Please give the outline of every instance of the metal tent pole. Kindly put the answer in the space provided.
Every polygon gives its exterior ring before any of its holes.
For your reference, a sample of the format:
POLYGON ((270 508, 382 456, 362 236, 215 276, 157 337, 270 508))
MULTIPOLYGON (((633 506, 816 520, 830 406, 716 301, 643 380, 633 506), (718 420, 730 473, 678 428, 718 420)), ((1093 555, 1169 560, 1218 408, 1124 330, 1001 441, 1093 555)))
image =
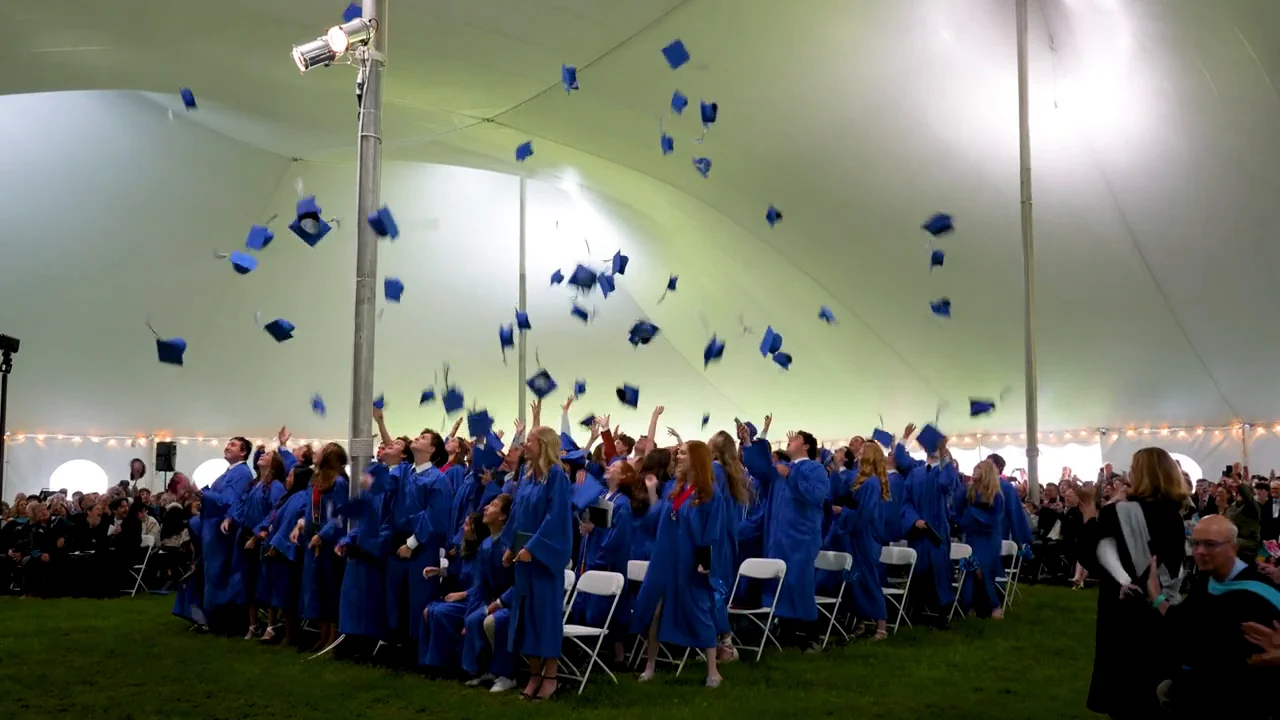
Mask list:
MULTIPOLYGON (((362 17, 378 25, 368 46, 357 50, 361 68, 357 83, 360 95, 358 158, 357 236, 351 410, 348 447, 353 473, 362 473, 373 456, 372 422, 371 413, 374 379, 377 248, 378 237, 365 219, 378 209, 380 194, 382 84, 385 61, 387 30, 387 0, 363 0, 362 17)), ((360 482, 350 482, 350 496, 355 497, 360 493, 360 482)))
POLYGON ((1021 223, 1023 252, 1025 305, 1024 310, 1026 427, 1027 442, 1026 451, 1028 466, 1028 498, 1034 503, 1039 501, 1038 444, 1038 389, 1034 331, 1035 309, 1035 284, 1032 188, 1029 133, 1028 30, 1028 17, 1027 0, 1015 0, 1017 28, 1017 67, 1019 106, 1021 223))
MULTIPOLYGON (((518 304, 521 312, 527 312, 526 240, 527 210, 527 178, 519 177, 519 268, 518 272, 519 292, 518 304)), ((527 363, 526 332, 521 330, 518 352, 518 417, 522 423, 526 421, 526 393, 527 363)))

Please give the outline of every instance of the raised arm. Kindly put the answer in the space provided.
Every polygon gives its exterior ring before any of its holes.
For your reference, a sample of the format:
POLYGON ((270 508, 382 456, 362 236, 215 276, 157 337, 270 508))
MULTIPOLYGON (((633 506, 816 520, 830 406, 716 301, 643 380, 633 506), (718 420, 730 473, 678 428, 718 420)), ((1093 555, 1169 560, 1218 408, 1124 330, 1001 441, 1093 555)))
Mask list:
POLYGON ((561 423, 561 434, 572 436, 572 427, 570 422, 568 413, 575 399, 575 395, 570 394, 562 406, 561 423))
POLYGON ((448 436, 450 438, 454 438, 457 434, 460 427, 465 418, 465 414, 456 420, 448 436))
POLYGON ((532 423, 533 427, 537 427, 541 425, 541 408, 542 406, 540 398, 531 403, 531 407, 532 423))
POLYGON ((650 421, 646 437, 647 439, 646 450, 650 450, 656 447, 655 441, 658 424, 661 415, 664 411, 664 406, 659 405, 654 408, 650 421))
POLYGON ((386 427, 384 419, 384 414, 381 408, 374 407, 372 413, 378 429, 381 441, 385 445, 390 445, 393 439, 386 427))

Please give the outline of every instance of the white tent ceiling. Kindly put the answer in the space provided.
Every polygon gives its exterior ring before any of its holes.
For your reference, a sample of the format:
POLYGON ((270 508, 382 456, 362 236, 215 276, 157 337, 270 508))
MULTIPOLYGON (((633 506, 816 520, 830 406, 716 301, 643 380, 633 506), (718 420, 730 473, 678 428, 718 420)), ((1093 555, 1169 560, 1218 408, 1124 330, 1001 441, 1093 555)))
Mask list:
MULTIPOLYGON (((541 359, 565 385, 581 373, 597 393, 585 409, 618 410, 608 391, 622 380, 642 381, 642 408, 664 402, 675 426, 692 431, 703 411, 757 417, 767 412, 828 437, 931 416, 942 401, 948 430, 1015 430, 1021 425, 1022 349, 1013 0, 634 0, 619 4, 578 0, 391 0, 384 137, 388 161, 445 163, 577 184, 600 216, 591 250, 605 257, 619 245, 634 258, 619 297, 601 302, 597 328, 572 324, 563 291, 546 289, 542 274, 587 254, 554 225, 582 222, 565 193, 537 183, 531 243, 531 301, 541 359), (666 119, 677 153, 661 155, 657 127, 674 88, 719 103, 721 117, 700 147, 695 118, 666 119), (930 274, 920 221, 937 209, 956 216, 946 268, 930 274), (757 332, 772 323, 796 359, 786 375, 753 351, 758 338, 735 337, 739 312, 757 332), (731 342, 724 365, 702 373, 703 319, 731 342), (961 410, 967 395, 992 395, 1015 387, 996 416, 972 421, 961 410), (624 328, 643 314, 664 328, 659 342, 634 352, 624 328), (677 36, 692 50, 693 62, 672 74, 658 50, 677 36), (558 85, 560 63, 578 65, 582 91, 567 96, 558 85), (952 321, 933 318, 926 303, 944 294, 955 302, 952 321), (681 274, 680 294, 656 306, 667 273, 681 274), (763 214, 770 202, 785 211, 785 222, 770 230, 763 214), (514 146, 532 138, 537 155, 516 165, 514 146), (714 159, 708 180, 693 171, 693 153, 714 159), (840 324, 819 323, 818 306, 832 307, 840 324)), ((214 3, 48 0, 0 9, 0 91, 139 90, 144 92, 8 98, 0 107, 10 184, 0 202, 7 229, 0 247, 0 331, 22 337, 10 427, 51 431, 261 432, 274 421, 341 436, 349 381, 353 223, 312 251, 285 234, 269 249, 260 274, 238 279, 208 256, 234 247, 249 224, 289 209, 299 175, 333 214, 353 218, 354 72, 344 66, 298 75, 287 50, 335 23, 344 1, 236 0, 214 3), (154 366, 142 319, 149 314, 162 334, 186 334, 192 346, 184 370, 154 366), (249 320, 256 309, 326 332, 279 347, 263 343, 249 320), (308 417, 306 396, 323 390, 334 411, 325 422, 308 417), (175 92, 193 88, 201 109, 185 114, 175 92)), ((1280 394, 1268 367, 1277 297, 1270 278, 1280 252, 1268 239, 1280 165, 1278 4, 1267 0, 1033 0, 1030 37, 1042 428, 1273 421, 1280 394)), ((383 192, 407 228, 399 245, 385 246, 379 272, 400 274, 411 289, 379 326, 378 387, 413 423, 439 416, 412 406, 434 367, 451 361, 465 391, 497 413, 514 413, 515 369, 503 369, 494 337, 514 301, 514 179, 409 165, 388 165, 383 192)))

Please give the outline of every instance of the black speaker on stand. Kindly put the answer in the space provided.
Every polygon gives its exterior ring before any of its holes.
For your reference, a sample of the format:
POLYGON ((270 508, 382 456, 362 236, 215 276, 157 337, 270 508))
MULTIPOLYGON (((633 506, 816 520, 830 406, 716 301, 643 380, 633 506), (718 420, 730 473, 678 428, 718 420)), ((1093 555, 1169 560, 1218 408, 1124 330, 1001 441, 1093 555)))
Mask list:
POLYGON ((157 472, 171 473, 176 471, 176 467, 177 443, 170 441, 158 442, 156 445, 155 468, 157 472))

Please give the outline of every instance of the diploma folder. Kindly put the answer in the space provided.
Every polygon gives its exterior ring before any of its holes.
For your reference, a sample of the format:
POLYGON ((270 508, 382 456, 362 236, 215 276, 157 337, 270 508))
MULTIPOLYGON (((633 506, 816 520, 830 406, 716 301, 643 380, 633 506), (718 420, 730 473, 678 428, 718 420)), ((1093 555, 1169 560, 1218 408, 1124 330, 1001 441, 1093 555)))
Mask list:
POLYGON ((908 540, 914 540, 925 539, 936 546, 942 545, 942 537, 930 526, 926 524, 923 528, 912 526, 906 534, 908 540))
POLYGON ((533 537, 533 533, 521 532, 516 532, 514 535, 514 541, 510 551, 514 554, 518 554, 523 549, 524 549, 528 541, 533 537))
POLYGON ((612 523, 614 508, 614 503, 602 498, 601 498, 592 505, 588 507, 586 511, 589 522, 597 528, 602 529, 608 529, 612 527, 612 523))

